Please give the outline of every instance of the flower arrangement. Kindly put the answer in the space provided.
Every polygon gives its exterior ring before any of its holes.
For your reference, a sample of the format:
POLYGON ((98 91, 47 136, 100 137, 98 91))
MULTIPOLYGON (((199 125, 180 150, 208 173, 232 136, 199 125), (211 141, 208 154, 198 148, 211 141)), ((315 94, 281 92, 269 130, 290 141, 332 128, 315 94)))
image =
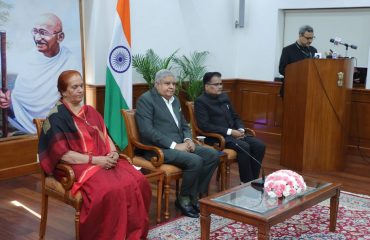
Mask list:
POLYGON ((289 170, 279 170, 274 172, 267 176, 264 184, 264 188, 269 197, 274 198, 286 197, 300 193, 307 189, 306 183, 304 181, 302 176, 293 171, 289 170))

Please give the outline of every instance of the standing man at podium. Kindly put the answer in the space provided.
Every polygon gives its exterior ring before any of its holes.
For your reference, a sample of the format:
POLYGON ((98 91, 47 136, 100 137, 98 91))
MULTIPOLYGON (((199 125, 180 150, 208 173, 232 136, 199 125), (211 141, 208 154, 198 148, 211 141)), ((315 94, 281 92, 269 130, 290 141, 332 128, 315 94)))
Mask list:
MULTIPOLYGON (((311 45, 315 37, 314 35, 314 31, 312 27, 308 25, 303 25, 305 26, 300 27, 298 40, 294 43, 283 48, 280 60, 279 67, 279 73, 285 77, 285 69, 287 65, 307 58, 313 58, 317 52, 317 49, 311 45)), ((283 97, 284 91, 284 79, 283 84, 280 90, 280 96, 283 97)))

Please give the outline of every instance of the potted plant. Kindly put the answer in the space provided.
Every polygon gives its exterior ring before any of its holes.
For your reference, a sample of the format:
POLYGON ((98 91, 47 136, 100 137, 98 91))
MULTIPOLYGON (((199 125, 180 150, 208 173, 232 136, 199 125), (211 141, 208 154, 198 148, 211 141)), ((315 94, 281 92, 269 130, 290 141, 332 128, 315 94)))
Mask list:
POLYGON ((176 57, 173 59, 174 63, 178 66, 179 72, 178 78, 179 82, 179 87, 185 92, 187 100, 192 101, 202 93, 203 89, 203 84, 202 79, 207 70, 205 65, 204 65, 206 58, 209 53, 208 51, 204 51, 200 52, 194 51, 196 52, 191 53, 189 57, 183 55, 180 57, 176 57))
POLYGON ((150 49, 144 54, 139 54, 133 55, 132 63, 137 72, 141 74, 148 85, 150 90, 154 85, 155 74, 160 70, 163 69, 171 69, 170 63, 174 58, 178 50, 177 50, 170 55, 170 56, 166 58, 162 58, 157 55, 153 50, 154 49, 150 49))

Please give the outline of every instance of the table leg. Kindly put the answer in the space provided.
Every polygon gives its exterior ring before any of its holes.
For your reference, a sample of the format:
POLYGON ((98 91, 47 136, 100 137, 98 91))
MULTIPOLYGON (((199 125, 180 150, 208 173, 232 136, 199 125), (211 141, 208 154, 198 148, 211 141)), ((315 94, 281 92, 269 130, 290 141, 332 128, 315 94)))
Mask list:
POLYGON ((339 206, 340 188, 336 189, 336 193, 332 198, 331 196, 330 203, 330 223, 329 230, 332 232, 334 232, 336 228, 337 217, 338 207, 339 206))
POLYGON ((161 214, 162 200, 163 184, 163 174, 162 174, 157 181, 157 224, 161 222, 161 214))
POLYGON ((225 165, 226 165, 226 188, 228 189, 230 186, 230 164, 231 164, 229 160, 228 158, 225 165))
POLYGON ((200 216, 201 234, 201 240, 208 240, 210 235, 210 222, 211 220, 210 215, 201 204, 200 209, 201 209, 200 216))
POLYGON ((269 238, 270 232, 270 226, 268 225, 262 225, 258 227, 258 240, 267 240, 271 238, 269 238))

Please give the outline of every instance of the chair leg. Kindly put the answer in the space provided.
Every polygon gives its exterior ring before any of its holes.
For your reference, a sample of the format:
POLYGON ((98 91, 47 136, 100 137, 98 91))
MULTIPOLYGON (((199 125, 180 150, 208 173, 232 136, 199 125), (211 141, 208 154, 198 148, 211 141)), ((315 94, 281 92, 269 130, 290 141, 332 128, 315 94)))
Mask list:
POLYGON ((80 211, 78 210, 76 210, 75 217, 75 228, 76 236, 76 240, 79 240, 80 236, 80 228, 79 230, 80 222, 80 211))
POLYGON ((163 184, 163 175, 161 175, 161 176, 157 182, 157 223, 158 225, 161 221, 161 216, 162 200, 163 184))
MULTIPOLYGON (((217 169, 216 181, 219 182, 221 173, 220 170, 220 168, 217 169)), ((220 164, 221 166, 221 163, 220 164)))
POLYGON ((41 211, 41 217, 40 224, 39 239, 42 240, 43 240, 45 236, 46 226, 47 219, 48 205, 48 195, 43 191, 42 190, 42 194, 41 211))
POLYGON ((178 197, 179 193, 179 179, 177 179, 176 182, 176 199, 178 197))
POLYGON ((170 216, 169 209, 169 198, 170 190, 169 179, 166 179, 165 182, 164 187, 165 203, 165 208, 164 217, 166 221, 168 220, 170 216))
POLYGON ((218 172, 219 170, 221 177, 221 181, 219 181, 219 185, 221 185, 221 191, 227 190, 226 189, 226 185, 227 175, 226 171, 227 157, 223 157, 222 161, 220 163, 218 172))
POLYGON ((221 185, 223 185, 222 181, 223 181, 221 174, 222 176, 221 171, 222 171, 221 168, 222 163, 220 162, 218 169, 217 167, 216 179, 216 183, 218 187, 218 191, 222 191, 223 190, 223 186, 221 185), (221 176, 221 180, 220 182, 220 178, 221 176))

